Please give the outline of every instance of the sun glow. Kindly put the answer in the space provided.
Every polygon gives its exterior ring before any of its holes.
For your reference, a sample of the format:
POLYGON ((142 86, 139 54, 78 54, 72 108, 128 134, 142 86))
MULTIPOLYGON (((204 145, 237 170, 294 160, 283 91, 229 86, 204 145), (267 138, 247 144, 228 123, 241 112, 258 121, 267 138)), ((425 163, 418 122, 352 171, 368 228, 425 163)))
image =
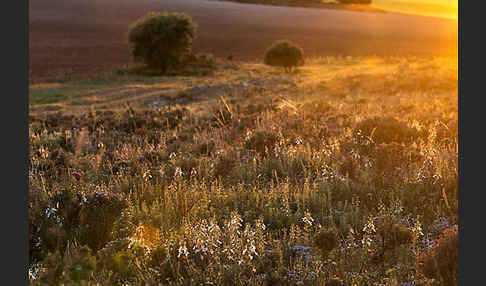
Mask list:
POLYGON ((444 18, 453 19, 458 19, 458 0, 373 0, 373 4, 375 7, 390 11, 399 12, 410 14, 414 14, 444 18))

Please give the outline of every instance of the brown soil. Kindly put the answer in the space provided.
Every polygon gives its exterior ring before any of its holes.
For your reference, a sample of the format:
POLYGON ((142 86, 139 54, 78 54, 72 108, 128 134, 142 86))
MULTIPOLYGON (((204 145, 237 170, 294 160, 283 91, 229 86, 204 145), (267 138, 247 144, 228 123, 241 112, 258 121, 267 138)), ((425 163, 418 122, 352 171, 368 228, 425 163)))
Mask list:
POLYGON ((399 14, 362 12, 306 8, 294 8, 257 5, 205 0, 30 0, 30 81, 34 83, 53 81, 66 75, 76 78, 83 78, 96 74, 107 72, 124 65, 133 63, 130 53, 126 35, 129 24, 150 11, 187 12, 198 24, 198 32, 192 49, 196 52, 207 52, 223 57, 231 55, 238 60, 253 60, 262 57, 265 50, 273 41, 286 38, 296 42, 303 47, 306 55, 382 55, 457 56, 457 21, 399 14))

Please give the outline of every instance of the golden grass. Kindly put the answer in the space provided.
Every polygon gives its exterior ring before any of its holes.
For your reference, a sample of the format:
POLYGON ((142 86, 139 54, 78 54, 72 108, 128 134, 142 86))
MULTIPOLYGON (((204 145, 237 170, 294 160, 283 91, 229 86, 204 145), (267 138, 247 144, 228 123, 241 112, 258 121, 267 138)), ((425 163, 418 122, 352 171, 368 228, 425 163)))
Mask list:
MULTIPOLYGON (((99 87, 73 97, 62 94, 73 92, 63 85, 35 90, 46 97, 52 87, 58 94, 59 102, 30 105, 34 107, 58 106, 58 111, 31 110, 30 141, 29 197, 31 268, 39 270, 39 278, 31 280, 31 284, 82 283, 89 285, 145 284, 198 285, 322 285, 342 281, 347 285, 399 285, 403 283, 426 284, 453 276, 436 276, 434 271, 417 271, 416 264, 440 233, 458 222, 457 117, 457 60, 442 58, 328 58, 312 58, 295 73, 288 74, 258 63, 240 63, 233 69, 218 68, 212 75, 192 77, 159 77, 113 76, 95 81, 65 83, 84 91, 95 84, 99 87), (108 217, 114 220, 78 221, 78 217, 108 217), (60 193, 70 205, 67 209, 57 202, 60 193), (152 106, 154 101, 163 99, 167 106, 152 106), (80 246, 88 244, 102 247, 87 250, 80 246), (86 234, 90 228, 98 231, 91 236, 86 234)), ((443 261, 444 268, 453 269, 455 261, 443 261)))

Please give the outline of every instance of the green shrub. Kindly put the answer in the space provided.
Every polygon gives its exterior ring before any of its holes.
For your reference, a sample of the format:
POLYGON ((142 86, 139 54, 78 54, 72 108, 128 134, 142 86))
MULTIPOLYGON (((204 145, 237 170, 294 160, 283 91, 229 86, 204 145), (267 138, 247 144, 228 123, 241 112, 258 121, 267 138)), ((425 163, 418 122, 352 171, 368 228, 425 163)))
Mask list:
POLYGON ((31 228, 29 230, 30 244, 29 249, 32 253, 30 258, 31 262, 39 261, 48 253, 58 251, 64 253, 69 242, 75 241, 82 245, 86 245, 95 251, 103 247, 104 244, 111 240, 111 233, 115 222, 120 216, 122 211, 127 205, 126 200, 121 196, 108 192, 92 192, 84 196, 79 193, 67 190, 62 190, 55 193, 47 199, 43 199, 37 200, 34 196, 31 200, 35 201, 36 206, 31 206, 29 215, 31 228))
POLYGON ((81 247, 71 247, 66 253, 62 254, 58 251, 47 255, 43 262, 46 267, 40 270, 39 279, 30 285, 89 285, 89 281, 96 270, 97 266, 97 261, 90 248, 86 246, 81 247))
POLYGON ((132 45, 132 54, 135 59, 140 59, 150 67, 157 68, 165 73, 169 67, 178 65, 183 57, 191 52, 192 45, 192 41, 195 35, 196 26, 191 17, 183 13, 161 13, 151 12, 144 17, 140 19, 130 26, 128 35, 129 41, 132 45))
POLYGON ((283 40, 275 43, 266 51, 264 59, 264 63, 267 65, 274 66, 283 67, 286 72, 291 72, 294 67, 300 66, 304 64, 303 49, 299 47, 295 44, 288 40, 283 40))

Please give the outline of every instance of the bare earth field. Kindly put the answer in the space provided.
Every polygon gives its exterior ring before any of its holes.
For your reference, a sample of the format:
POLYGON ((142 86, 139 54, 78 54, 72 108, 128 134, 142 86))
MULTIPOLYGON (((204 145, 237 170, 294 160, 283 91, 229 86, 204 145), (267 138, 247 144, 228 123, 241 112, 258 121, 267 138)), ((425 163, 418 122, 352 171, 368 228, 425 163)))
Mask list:
POLYGON ((52 81, 66 75, 79 78, 110 71, 115 68, 132 62, 126 37, 128 25, 151 10, 163 10, 189 13, 198 24, 197 38, 193 47, 195 52, 209 52, 222 57, 231 55, 240 60, 251 60, 261 57, 267 46, 276 40, 285 38, 295 41, 303 47, 307 55, 349 55, 353 56, 372 55, 385 56, 394 55, 443 56, 457 56, 457 21, 389 13, 375 13, 303 8, 274 7, 205 0, 70 0, 31 0, 30 5, 30 75, 31 83, 52 81))

